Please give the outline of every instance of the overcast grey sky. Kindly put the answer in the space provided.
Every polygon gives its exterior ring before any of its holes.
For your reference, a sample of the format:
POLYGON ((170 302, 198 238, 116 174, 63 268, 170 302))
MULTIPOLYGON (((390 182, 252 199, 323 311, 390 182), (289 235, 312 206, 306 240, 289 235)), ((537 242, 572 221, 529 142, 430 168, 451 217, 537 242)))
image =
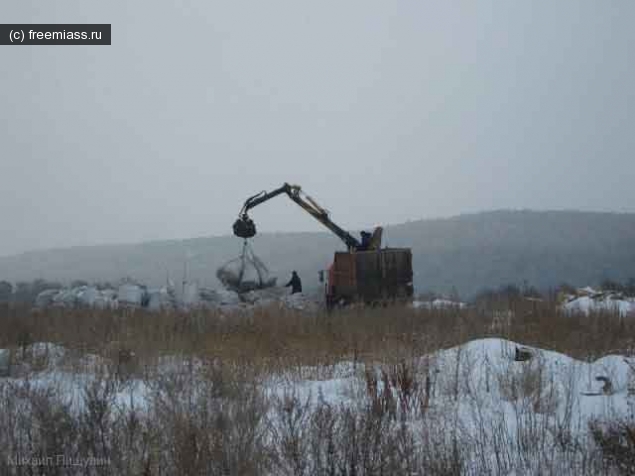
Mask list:
MULTIPOLYGON (((635 211, 635 28, 635 2, 626 0, 462 1, 177 1, 5 0, 0 3, 1 23, 112 23, 112 46, 0 46, 0 255, 38 248, 227 234, 246 196, 290 182, 299 184, 331 212, 333 219, 346 229, 490 209, 513 208, 635 211)), ((281 196, 252 213, 261 231, 318 230, 321 226, 292 203, 281 196)))

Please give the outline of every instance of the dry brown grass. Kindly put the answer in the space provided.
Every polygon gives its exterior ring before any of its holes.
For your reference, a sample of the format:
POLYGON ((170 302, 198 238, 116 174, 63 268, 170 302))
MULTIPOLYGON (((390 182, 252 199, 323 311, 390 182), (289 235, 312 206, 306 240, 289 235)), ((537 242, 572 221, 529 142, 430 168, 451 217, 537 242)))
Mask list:
POLYGON ((476 338, 496 336, 564 353, 577 358, 593 359, 609 353, 631 354, 635 341, 635 321, 604 313, 587 316, 571 316, 561 313, 553 303, 521 303, 514 304, 512 317, 494 320, 492 312, 473 308, 462 310, 415 310, 405 307, 359 308, 330 313, 306 314, 296 311, 271 307, 256 309, 249 313, 230 314, 206 310, 188 312, 150 313, 140 310, 109 311, 52 309, 41 311, 6 306, 0 307, 0 348, 15 348, 33 342, 54 342, 83 354, 88 352, 110 357, 132 351, 140 362, 150 362, 163 355, 195 355, 258 368, 263 371, 304 366, 329 366, 344 360, 396 363, 442 348, 453 346, 476 338))

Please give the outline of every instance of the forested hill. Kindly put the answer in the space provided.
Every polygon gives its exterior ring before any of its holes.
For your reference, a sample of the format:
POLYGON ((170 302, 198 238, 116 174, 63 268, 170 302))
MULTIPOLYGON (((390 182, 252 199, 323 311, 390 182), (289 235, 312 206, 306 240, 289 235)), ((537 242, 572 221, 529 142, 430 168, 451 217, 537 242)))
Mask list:
MULTIPOLYGON (((635 214, 594 213, 561 211, 494 211, 443 219, 421 220, 385 227, 385 244, 389 246, 409 246, 413 251, 416 291, 450 292, 453 287, 465 298, 481 290, 511 283, 522 284, 526 282, 542 289, 565 282, 575 285, 595 284, 607 278, 622 281, 635 276, 635 214)), ((222 236, 173 241, 160 241, 128 245, 79 247, 55 250, 29 252, 14 256, 0 258, 0 278, 14 282, 39 278, 68 282, 77 279, 92 281, 116 281, 123 277, 130 277, 152 285, 162 285, 168 276, 178 284, 186 274, 188 280, 198 280, 202 285, 219 286, 214 274, 217 267, 238 255, 243 243, 233 236, 222 236)), ((291 270, 296 269, 308 287, 317 286, 317 271, 328 266, 334 250, 344 248, 337 238, 327 233, 274 233, 258 235, 253 241, 254 250, 281 280, 287 280, 291 270)))

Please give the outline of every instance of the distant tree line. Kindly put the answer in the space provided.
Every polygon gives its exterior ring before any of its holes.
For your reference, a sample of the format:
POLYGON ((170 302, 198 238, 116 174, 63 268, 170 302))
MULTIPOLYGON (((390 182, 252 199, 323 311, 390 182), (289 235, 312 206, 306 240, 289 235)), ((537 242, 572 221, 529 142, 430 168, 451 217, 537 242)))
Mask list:
MULTIPOLYGON (((511 283, 505 284, 495 288, 486 288, 477 293, 471 301, 478 303, 488 303, 504 301, 508 302, 531 299, 555 299, 558 295, 565 294, 575 294, 577 287, 565 282, 551 288, 545 289, 541 289, 526 282, 521 285, 511 283)), ((635 297, 635 278, 630 278, 623 282, 609 279, 604 280, 595 288, 600 291, 621 293, 626 296, 635 297)), ((431 301, 435 299, 448 299, 454 301, 459 301, 461 300, 455 287, 453 287, 451 292, 447 294, 438 293, 430 291, 425 291, 418 294, 418 299, 426 301, 431 301)))
MULTIPOLYGON (((522 288, 513 284, 506 285, 494 290, 485 290, 477 295, 477 299, 481 299, 491 297, 498 297, 502 296, 511 297, 534 298, 541 298, 554 297, 560 294, 574 294, 577 288, 567 283, 562 283, 554 288, 546 289, 541 292, 536 287, 525 284, 522 288)), ((609 279, 604 280, 595 288, 599 291, 620 293, 629 297, 635 297, 635 278, 630 278, 623 282, 609 279)))
POLYGON ((7 281, 0 281, 0 302, 6 302, 10 301, 12 296, 13 291, 13 287, 12 284, 7 281))
POLYGON ((600 285, 600 289, 604 291, 613 291, 620 292, 629 296, 635 296, 635 278, 631 278, 622 283, 608 279, 604 280, 600 285))
POLYGON ((18 282, 14 285, 7 281, 0 281, 0 302, 11 302, 25 304, 30 304, 34 303, 37 296, 40 292, 49 289, 61 289, 63 288, 62 284, 42 279, 38 279, 29 282, 25 281, 18 282))

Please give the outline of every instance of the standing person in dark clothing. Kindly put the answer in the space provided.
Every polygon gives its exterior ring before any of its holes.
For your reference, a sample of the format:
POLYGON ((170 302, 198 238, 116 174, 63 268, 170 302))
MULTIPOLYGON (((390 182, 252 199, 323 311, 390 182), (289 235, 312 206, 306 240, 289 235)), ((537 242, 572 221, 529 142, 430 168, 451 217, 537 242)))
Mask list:
POLYGON ((289 287, 290 285, 291 289, 292 287, 291 294, 301 293, 302 291, 302 285, 301 280, 296 271, 293 271, 292 274, 290 281, 285 285, 285 287, 289 287))

